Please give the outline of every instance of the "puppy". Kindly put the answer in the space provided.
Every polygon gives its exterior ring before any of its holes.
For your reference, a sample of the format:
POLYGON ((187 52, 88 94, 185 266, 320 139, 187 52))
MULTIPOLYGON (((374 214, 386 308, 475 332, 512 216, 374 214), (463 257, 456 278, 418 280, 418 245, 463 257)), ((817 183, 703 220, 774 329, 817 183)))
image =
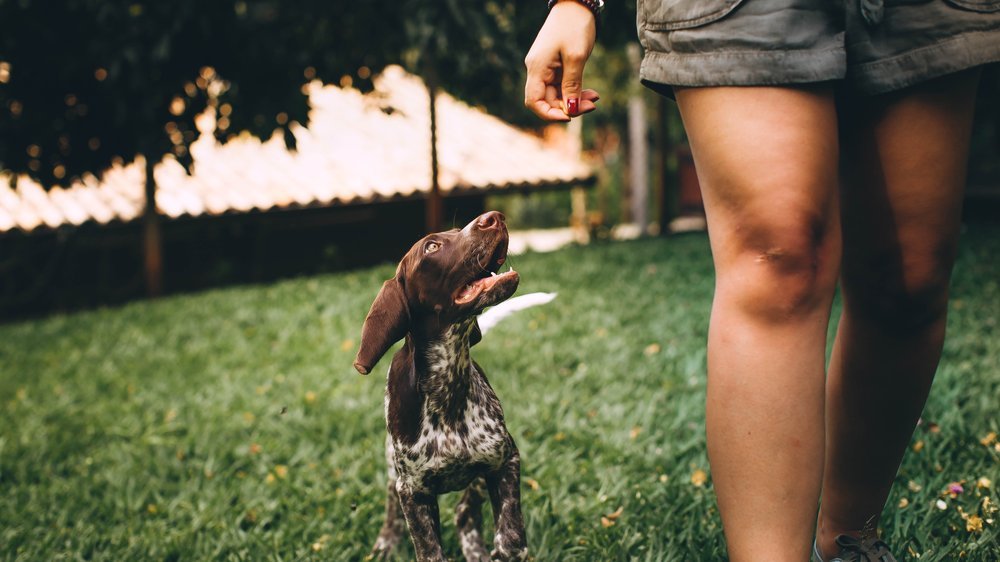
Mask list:
POLYGON ((374 557, 385 558, 402 539, 404 517, 419 561, 445 561, 440 539, 439 494, 464 489, 455 517, 463 554, 468 561, 503 560, 524 560, 528 553, 520 502, 520 460, 518 450, 505 425, 501 404, 481 369, 470 357, 470 348, 482 338, 476 318, 483 309, 508 299, 518 287, 519 275, 513 270, 496 274, 506 258, 508 235, 503 215, 494 211, 483 214, 463 228, 429 235, 415 244, 402 259, 393 278, 385 281, 363 325, 360 348, 353 366, 361 373, 367 375, 392 344, 405 337, 405 344, 392 358, 386 387, 385 414, 387 428, 388 492, 385 521, 372 552, 374 557), (490 497, 495 525, 494 549, 488 553, 481 533, 482 509, 486 491, 490 497))

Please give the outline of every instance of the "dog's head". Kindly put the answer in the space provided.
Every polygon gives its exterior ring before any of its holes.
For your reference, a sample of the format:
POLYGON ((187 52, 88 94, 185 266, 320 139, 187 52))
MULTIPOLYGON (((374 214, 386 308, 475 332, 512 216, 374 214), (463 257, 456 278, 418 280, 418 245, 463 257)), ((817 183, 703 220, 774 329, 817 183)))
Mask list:
MULTIPOLYGON (((386 281, 373 303, 363 326, 360 349, 353 365, 361 374, 367 374, 393 343, 403 338, 408 332, 416 330, 427 336, 439 333, 448 326, 475 316, 485 308, 509 298, 517 288, 519 277, 513 269, 498 275, 498 270, 507 258, 508 234, 503 215, 495 210, 479 216, 463 228, 428 235, 416 243, 401 260, 393 278, 386 281)), ((478 339, 478 328, 474 328, 473 343, 478 339)))

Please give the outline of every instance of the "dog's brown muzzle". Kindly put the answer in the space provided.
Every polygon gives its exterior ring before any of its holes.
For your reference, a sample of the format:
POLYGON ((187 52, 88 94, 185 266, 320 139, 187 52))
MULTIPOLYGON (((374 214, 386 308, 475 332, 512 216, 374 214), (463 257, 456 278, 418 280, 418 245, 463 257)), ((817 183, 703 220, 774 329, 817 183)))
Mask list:
MULTIPOLYGON (((484 238, 482 254, 488 257, 480 272, 476 272, 472 280, 458 291, 454 298, 454 303, 460 305, 469 303, 482 296, 487 296, 487 300, 491 300, 488 294, 498 287, 509 289, 512 285, 515 289, 520 278, 513 268, 501 274, 497 273, 500 267, 506 262, 509 238, 504 215, 497 211, 489 211, 470 222, 463 230, 464 235, 484 238)), ((496 300, 502 300, 510 295, 508 293, 496 300)))

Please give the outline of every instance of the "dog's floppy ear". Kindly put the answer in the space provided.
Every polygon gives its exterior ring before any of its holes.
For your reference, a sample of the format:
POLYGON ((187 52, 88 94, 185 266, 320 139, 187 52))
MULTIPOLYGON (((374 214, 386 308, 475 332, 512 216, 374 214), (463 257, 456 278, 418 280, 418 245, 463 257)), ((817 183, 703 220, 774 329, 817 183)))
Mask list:
POLYGON ((374 301, 363 325, 360 347, 353 366, 362 374, 368 374, 393 343, 405 337, 409 327, 409 315, 405 296, 400 281, 396 278, 386 280, 374 301))

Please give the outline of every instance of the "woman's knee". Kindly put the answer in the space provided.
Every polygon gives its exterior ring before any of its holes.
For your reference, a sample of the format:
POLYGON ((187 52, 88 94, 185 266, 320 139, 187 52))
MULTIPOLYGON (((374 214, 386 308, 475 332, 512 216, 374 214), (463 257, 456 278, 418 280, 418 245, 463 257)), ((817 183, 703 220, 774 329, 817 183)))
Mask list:
POLYGON ((843 278, 843 289, 849 313, 856 318, 897 333, 911 333, 918 332, 944 321, 946 313, 951 272, 954 261, 954 251, 951 245, 945 245, 935 250, 923 252, 912 252, 907 256, 898 248, 889 248, 870 253, 862 260, 845 259, 843 278))
POLYGON ((716 259, 719 290, 732 300, 733 304, 763 321, 782 322, 797 319, 828 308, 836 285, 840 251, 839 233, 835 223, 816 215, 791 213, 778 216, 768 216, 745 222, 736 231, 727 255, 716 259))

